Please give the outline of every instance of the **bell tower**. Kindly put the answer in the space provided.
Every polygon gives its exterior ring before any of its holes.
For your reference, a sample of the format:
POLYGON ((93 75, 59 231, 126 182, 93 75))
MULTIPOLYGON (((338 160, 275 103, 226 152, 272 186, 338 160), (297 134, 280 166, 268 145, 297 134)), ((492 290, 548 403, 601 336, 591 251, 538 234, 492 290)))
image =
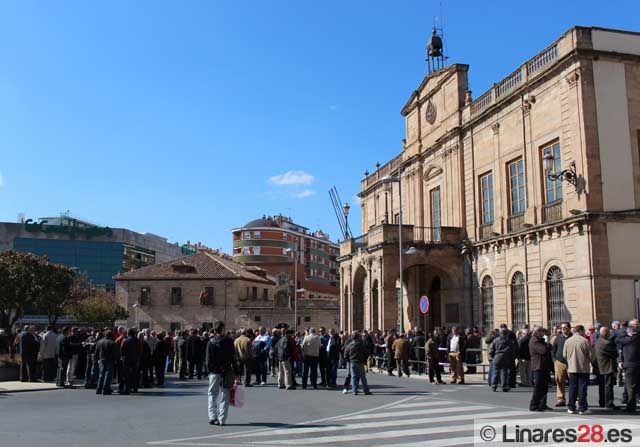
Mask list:
POLYGON ((426 57, 428 73, 432 73, 444 68, 446 59, 444 54, 442 30, 439 30, 434 26, 431 37, 430 36, 427 46, 426 57))

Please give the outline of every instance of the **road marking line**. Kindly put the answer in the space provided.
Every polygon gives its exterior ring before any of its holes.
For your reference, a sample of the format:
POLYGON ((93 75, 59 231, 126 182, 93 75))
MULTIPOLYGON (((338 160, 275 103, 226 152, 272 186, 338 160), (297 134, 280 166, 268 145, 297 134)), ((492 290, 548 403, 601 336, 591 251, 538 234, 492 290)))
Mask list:
MULTIPOLYGON (((471 445, 475 443, 474 442, 482 440, 479 437, 469 436, 468 437, 446 438, 433 440, 429 440, 428 443, 429 446, 438 447, 445 447, 467 445, 467 444, 471 445)), ((427 441, 419 441, 421 442, 403 443, 399 444, 395 443, 392 445, 395 447, 425 447, 427 441)))
POLYGON ((485 410, 494 409, 497 407, 493 407, 484 405, 478 405, 474 406, 469 406, 463 407, 459 406, 448 408, 434 408, 423 410, 414 410, 390 412, 386 412, 382 413, 378 412, 375 414, 364 414, 353 416, 341 417, 337 420, 350 420, 371 419, 388 418, 392 417, 411 416, 424 415, 428 414, 441 413, 466 412, 476 410, 485 410))
MULTIPOLYGON (((300 425, 306 425, 319 423, 338 419, 342 417, 357 415, 372 411, 379 411, 411 400, 415 398, 415 396, 411 396, 377 407, 361 410, 343 415, 333 416, 325 418, 290 424, 287 426, 292 427, 300 425)), ((210 435, 194 437, 173 439, 168 440, 150 441, 146 443, 149 445, 155 445, 170 444, 178 442, 212 438, 218 437, 222 439, 233 437, 234 433, 227 435, 210 435)), ((245 434, 250 434, 267 433, 274 428, 266 428, 242 433, 245 434)))
POLYGON ((417 402, 412 402, 401 404, 396 407, 401 408, 414 408, 425 407, 445 405, 452 405, 456 403, 452 401, 419 401, 421 402, 415 401, 417 402))
MULTIPOLYGON (((360 423, 337 426, 313 427, 296 427, 289 429, 275 429, 269 433, 269 436, 288 435, 293 435, 325 432, 355 430, 373 428, 391 427, 401 425, 401 426, 416 425, 426 425, 438 422, 446 422, 457 421, 463 419, 471 420, 470 416, 453 415, 455 416, 448 416, 431 418, 423 420, 406 420, 402 421, 394 420, 360 423)), ((510 416, 522 416, 530 413, 527 411, 500 411, 502 412, 487 413, 483 415, 483 418, 502 418, 510 416)), ((238 434, 232 438, 240 438, 248 435, 238 434)))

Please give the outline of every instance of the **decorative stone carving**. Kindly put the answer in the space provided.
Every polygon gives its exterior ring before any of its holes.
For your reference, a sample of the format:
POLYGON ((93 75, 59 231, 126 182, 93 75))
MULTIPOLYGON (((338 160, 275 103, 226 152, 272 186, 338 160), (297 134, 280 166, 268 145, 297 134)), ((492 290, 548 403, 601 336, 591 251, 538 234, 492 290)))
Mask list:
POLYGON ((579 69, 577 69, 569 73, 565 78, 565 80, 569 86, 570 87, 575 87, 580 77, 579 69))
POLYGON ((496 122, 491 127, 494 135, 500 134, 499 133, 500 123, 496 122))

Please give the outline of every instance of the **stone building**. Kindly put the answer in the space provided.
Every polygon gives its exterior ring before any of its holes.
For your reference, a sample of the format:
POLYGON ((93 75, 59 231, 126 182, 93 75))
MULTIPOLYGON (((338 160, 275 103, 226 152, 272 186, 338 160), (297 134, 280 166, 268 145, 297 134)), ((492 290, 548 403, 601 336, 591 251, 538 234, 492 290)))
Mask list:
MULTIPOLYGON (((129 313, 128 321, 122 323, 130 327, 151 328, 157 331, 196 328, 210 328, 215 320, 223 320, 229 329, 262 326, 272 327, 280 323, 286 323, 294 327, 294 310, 286 302, 282 305, 274 301, 275 292, 277 288, 274 278, 268 276, 264 269, 246 266, 233 261, 226 256, 203 250, 196 254, 116 275, 116 299, 129 313)), ((298 305, 298 313, 301 327, 323 325, 330 327, 337 327, 337 303, 323 302, 319 300, 306 300, 298 305)))
POLYGON ((562 320, 585 324, 636 317, 640 294, 640 33, 576 26, 474 100, 468 88, 468 65, 456 64, 429 72, 401 109, 407 127, 402 152, 361 180, 362 236, 342 243, 339 257, 341 272, 341 328, 389 328, 407 326, 477 325, 489 330, 503 321, 515 327, 525 324, 553 325, 562 320), (426 294, 432 304, 425 319, 418 311, 418 300, 426 294), (400 296, 399 235, 403 241, 403 292, 400 296), (399 230, 400 193, 398 179, 402 190, 402 234, 399 230), (398 296, 403 297, 400 313, 398 296))

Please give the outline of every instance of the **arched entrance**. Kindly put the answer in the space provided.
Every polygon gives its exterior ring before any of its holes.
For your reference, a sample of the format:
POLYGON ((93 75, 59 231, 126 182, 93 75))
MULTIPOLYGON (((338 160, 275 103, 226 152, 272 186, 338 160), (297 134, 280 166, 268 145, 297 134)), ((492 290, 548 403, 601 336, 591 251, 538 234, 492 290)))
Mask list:
POLYGON ((405 274, 407 295, 406 294, 407 310, 407 318, 412 328, 417 326, 423 330, 432 331, 436 327, 442 326, 443 322, 442 313, 442 305, 443 275, 441 271, 429 265, 422 264, 413 266, 407 269, 405 274), (419 303, 421 297, 426 295, 429 299, 429 309, 426 317, 420 312, 419 303))
POLYGON ((364 293, 366 281, 366 270, 360 266, 356 271, 353 280, 352 306, 351 310, 352 316, 352 325, 351 330, 355 329, 360 330, 364 329, 364 318, 365 314, 364 297, 364 293))

